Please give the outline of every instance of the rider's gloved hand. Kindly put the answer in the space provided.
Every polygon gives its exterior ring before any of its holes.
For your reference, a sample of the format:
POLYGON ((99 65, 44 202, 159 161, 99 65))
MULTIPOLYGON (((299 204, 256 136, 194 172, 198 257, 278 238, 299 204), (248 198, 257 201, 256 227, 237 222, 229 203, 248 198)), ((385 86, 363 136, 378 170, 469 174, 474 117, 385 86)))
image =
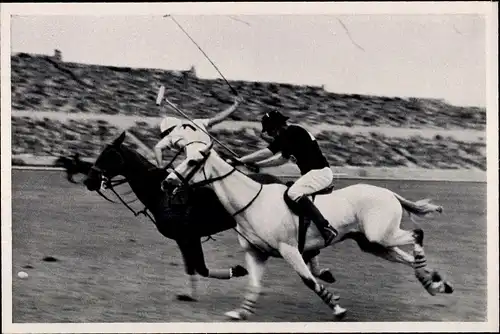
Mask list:
POLYGON ((246 163, 245 166, 247 169, 254 173, 259 173, 260 169, 257 165, 250 163, 246 163))
POLYGON ((231 157, 231 158, 226 159, 226 162, 234 166, 240 166, 245 164, 242 162, 237 158, 231 157))
POLYGON ((240 103, 244 102, 244 98, 238 95, 239 96, 235 96, 234 98, 234 102, 237 104, 241 104, 240 103))

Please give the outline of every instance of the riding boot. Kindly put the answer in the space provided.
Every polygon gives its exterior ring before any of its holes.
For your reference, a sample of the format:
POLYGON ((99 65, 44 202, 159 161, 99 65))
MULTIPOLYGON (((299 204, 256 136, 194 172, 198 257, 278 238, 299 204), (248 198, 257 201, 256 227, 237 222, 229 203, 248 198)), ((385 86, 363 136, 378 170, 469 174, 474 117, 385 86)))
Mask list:
POLYGON ((325 246, 329 245, 338 234, 338 231, 329 225, 328 221, 326 220, 318 209, 315 205, 307 196, 303 196, 298 202, 299 206, 300 204, 301 211, 313 221, 319 230, 321 234, 325 240, 325 246))

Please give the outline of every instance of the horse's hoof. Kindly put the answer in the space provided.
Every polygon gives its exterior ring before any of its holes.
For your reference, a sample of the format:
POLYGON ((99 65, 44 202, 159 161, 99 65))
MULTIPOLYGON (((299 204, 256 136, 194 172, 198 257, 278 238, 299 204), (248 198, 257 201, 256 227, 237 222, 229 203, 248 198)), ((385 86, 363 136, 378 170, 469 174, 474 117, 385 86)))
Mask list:
POLYGON ((332 283, 336 282, 336 280, 333 275, 329 269, 325 269, 321 271, 318 277, 319 278, 324 281, 331 284, 332 283))
POLYGON ((245 314, 242 312, 238 310, 234 310, 225 313, 225 316, 232 320, 244 320, 247 318, 245 314))
POLYGON ((347 312, 348 311, 337 304, 334 308, 333 313, 335 320, 340 320, 344 318, 347 312))
POLYGON ((235 311, 230 311, 225 313, 225 316, 232 320, 241 320, 241 314, 240 316, 239 312, 235 311))
POLYGON ((433 271, 432 274, 432 281, 435 282, 440 282, 442 281, 442 277, 441 276, 437 271, 433 271))
POLYGON ((236 265, 236 266, 232 268, 232 277, 242 277, 248 275, 248 271, 244 267, 240 265, 236 265))
POLYGON ((453 293, 454 291, 453 287, 448 282, 444 282, 444 293, 449 294, 453 293))
POLYGON ((438 292, 438 288, 432 285, 436 284, 434 283, 432 284, 431 285, 428 289, 425 290, 432 296, 436 296, 437 292, 438 292))
POLYGON ((177 295, 177 300, 182 301, 192 302, 196 302, 198 300, 189 295, 185 294, 179 294, 181 295, 177 295))

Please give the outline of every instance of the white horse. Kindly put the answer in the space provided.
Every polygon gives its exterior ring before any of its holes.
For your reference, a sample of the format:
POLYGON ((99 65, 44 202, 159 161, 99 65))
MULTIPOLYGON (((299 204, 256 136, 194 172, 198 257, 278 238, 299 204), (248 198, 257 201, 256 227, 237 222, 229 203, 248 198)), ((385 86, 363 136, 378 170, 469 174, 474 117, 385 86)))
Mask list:
MULTIPOLYGON (((249 276, 249 285, 243 302, 240 308, 226 313, 228 317, 237 320, 249 318, 255 311, 255 306, 261 290, 261 282, 268 257, 281 257, 291 265, 302 279, 306 286, 312 290, 331 308, 336 319, 343 317, 347 311, 337 303, 337 298, 321 284, 317 281, 306 264, 299 250, 300 236, 299 229, 300 219, 285 201, 284 196, 287 186, 280 184, 261 185, 224 161, 209 145, 199 150, 192 151, 183 162, 170 172, 165 181, 172 186, 188 186, 207 185, 212 188, 225 208, 235 216, 240 245, 244 249, 249 276)), ((331 245, 348 238, 356 239, 363 250, 391 261, 403 263, 413 268, 415 276, 431 295, 439 293, 453 293, 453 288, 438 273, 427 268, 423 245, 423 230, 406 231, 400 228, 403 211, 421 216, 434 212, 442 213, 442 208, 425 200, 412 202, 385 188, 364 184, 357 184, 316 196, 315 203, 329 222, 340 233, 331 245), (413 256, 397 247, 404 245, 414 245, 413 256)), ((310 224, 306 232, 303 250, 309 252, 325 248, 324 241, 314 224, 310 224)))

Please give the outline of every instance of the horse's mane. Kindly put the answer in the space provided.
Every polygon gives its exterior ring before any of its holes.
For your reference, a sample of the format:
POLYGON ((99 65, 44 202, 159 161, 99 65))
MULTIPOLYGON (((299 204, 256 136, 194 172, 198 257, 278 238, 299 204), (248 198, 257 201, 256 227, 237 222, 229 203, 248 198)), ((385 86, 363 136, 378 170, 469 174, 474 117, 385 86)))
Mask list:
POLYGON ((71 158, 64 156, 59 156, 55 161, 55 163, 62 162, 67 162, 72 160, 71 158))
POLYGON ((157 170, 161 170, 149 161, 142 155, 136 151, 125 145, 120 146, 126 151, 136 157, 139 161, 147 170, 152 170, 150 169, 157 170))
POLYGON ((261 173, 253 173, 251 174, 245 174, 245 175, 253 180, 262 184, 286 184, 281 179, 271 174, 261 173))

